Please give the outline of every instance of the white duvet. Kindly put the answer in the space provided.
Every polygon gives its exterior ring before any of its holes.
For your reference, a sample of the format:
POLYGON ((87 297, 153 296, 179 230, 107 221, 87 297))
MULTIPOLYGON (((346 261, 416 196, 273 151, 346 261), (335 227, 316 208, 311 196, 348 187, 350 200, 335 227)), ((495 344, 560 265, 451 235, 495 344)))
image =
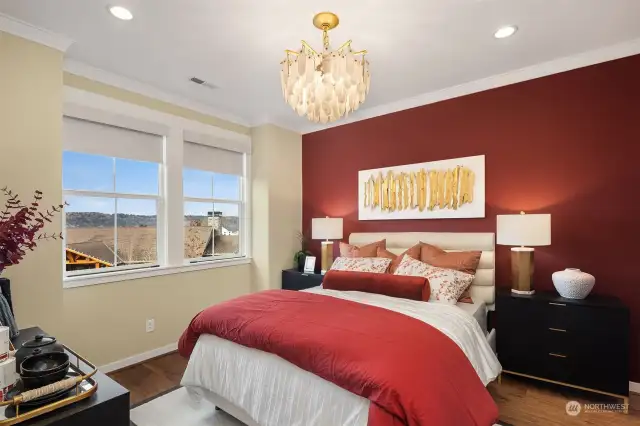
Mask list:
MULTIPOLYGON (((369 401, 320 378, 272 354, 245 347, 211 335, 202 335, 197 342, 181 383, 195 396, 203 396, 215 402, 220 396, 241 410, 236 415, 246 422, 263 426, 323 426, 332 425, 366 426, 368 417, 369 401)), ((316 287, 305 291, 371 305, 395 311, 422 321, 438 329, 458 345, 465 354, 485 386, 500 374, 501 366, 487 341, 479 324, 472 316, 457 307, 443 304, 420 302, 361 292, 343 292, 316 287)))

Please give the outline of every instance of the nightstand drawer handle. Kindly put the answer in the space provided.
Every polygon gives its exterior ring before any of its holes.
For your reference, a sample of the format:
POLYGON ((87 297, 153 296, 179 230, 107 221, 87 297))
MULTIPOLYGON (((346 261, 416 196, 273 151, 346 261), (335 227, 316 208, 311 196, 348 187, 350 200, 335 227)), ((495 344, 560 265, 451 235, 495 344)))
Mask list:
POLYGON ((563 332, 567 332, 567 330, 563 329, 553 328, 549 328, 550 331, 563 332))
POLYGON ((550 305, 561 306, 566 306, 566 304, 560 303, 549 302, 550 305))
POLYGON ((548 354, 551 356, 562 358, 567 358, 567 356, 566 355, 551 353, 548 354))

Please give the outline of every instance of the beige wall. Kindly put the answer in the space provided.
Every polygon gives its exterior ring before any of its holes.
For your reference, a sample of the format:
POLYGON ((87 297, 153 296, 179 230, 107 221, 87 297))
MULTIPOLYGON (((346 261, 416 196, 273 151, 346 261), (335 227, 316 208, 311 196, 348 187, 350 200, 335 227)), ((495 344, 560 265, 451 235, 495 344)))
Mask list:
POLYGON ((296 234, 302 227, 302 146, 300 134, 271 125, 265 125, 252 129, 253 159, 252 177, 253 181, 253 256, 254 260, 253 281, 254 289, 259 290, 273 288, 281 288, 281 270, 293 267, 293 255, 300 247, 296 234))
POLYGON ((65 326, 61 334, 67 342, 98 364, 102 365, 176 342, 194 315, 210 305, 251 292, 251 264, 238 266, 228 267, 91 286, 63 290, 65 326), (146 318, 155 318, 156 332, 145 333, 146 318))
MULTIPOLYGON (((62 145, 61 140, 62 90, 62 74, 63 54, 53 49, 4 33, 0 32, 0 186, 7 186, 21 195, 23 202, 29 201, 34 190, 41 190, 44 194, 44 204, 59 204, 62 199, 61 178, 62 145)), ((63 304, 62 281, 62 246, 57 241, 42 242, 36 251, 28 254, 20 265, 7 268, 2 275, 11 279, 13 297, 19 325, 41 324, 59 334, 64 328, 61 308, 63 304)), ((60 221, 49 227, 45 231, 55 232, 60 230, 60 221)))
POLYGON ((152 109, 184 118, 243 134, 247 135, 251 132, 249 128, 241 125, 175 105, 139 94, 118 88, 80 76, 72 74, 64 71, 63 76, 64 85, 109 97, 122 101, 152 109))
MULTIPOLYGON (((176 342, 180 334, 194 315, 206 306, 249 292, 251 284, 251 264, 70 289, 62 289, 62 245, 56 242, 45 242, 33 253, 29 253, 22 264, 8 268, 3 274, 11 279, 18 323, 22 327, 38 325, 65 341, 99 365, 108 363, 176 342), (148 317, 156 319, 156 332, 145 333, 145 321, 148 317)), ((0 32, 0 186, 9 185, 26 199, 34 189, 43 190, 46 203, 57 203, 62 199, 61 176, 62 145, 61 140, 61 124, 63 93, 63 56, 61 52, 0 32)), ((64 81, 72 86, 151 108, 248 134, 248 129, 237 125, 76 76, 65 74, 64 81)), ((60 230, 59 221, 47 231, 60 230)))

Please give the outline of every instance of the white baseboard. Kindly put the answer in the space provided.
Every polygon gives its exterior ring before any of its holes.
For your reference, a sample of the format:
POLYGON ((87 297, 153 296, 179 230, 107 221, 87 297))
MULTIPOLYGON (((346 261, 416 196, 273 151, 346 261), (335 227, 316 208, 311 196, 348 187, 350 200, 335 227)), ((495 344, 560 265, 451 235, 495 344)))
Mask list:
POLYGON ((640 383, 632 382, 630 382, 630 392, 636 393, 640 394, 640 383))
POLYGON ((103 373, 108 373, 128 367, 145 361, 177 350, 177 342, 142 353, 107 364, 99 367, 99 370, 103 373))

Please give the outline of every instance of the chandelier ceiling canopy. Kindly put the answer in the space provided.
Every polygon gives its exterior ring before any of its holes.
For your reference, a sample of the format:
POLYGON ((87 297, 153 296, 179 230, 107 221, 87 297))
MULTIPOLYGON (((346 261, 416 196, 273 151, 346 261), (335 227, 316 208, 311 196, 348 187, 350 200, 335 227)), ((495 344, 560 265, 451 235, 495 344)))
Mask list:
POLYGON ((366 50, 354 52, 351 47, 351 39, 335 50, 330 49, 328 32, 339 24, 338 16, 330 12, 321 12, 314 17, 313 24, 323 32, 323 50, 318 52, 302 39, 302 45, 299 51, 286 50, 286 57, 281 63, 281 80, 284 99, 300 116, 305 116, 310 120, 317 123, 326 123, 334 121, 358 109, 364 101, 369 91, 370 81, 369 63, 365 58, 366 50))

